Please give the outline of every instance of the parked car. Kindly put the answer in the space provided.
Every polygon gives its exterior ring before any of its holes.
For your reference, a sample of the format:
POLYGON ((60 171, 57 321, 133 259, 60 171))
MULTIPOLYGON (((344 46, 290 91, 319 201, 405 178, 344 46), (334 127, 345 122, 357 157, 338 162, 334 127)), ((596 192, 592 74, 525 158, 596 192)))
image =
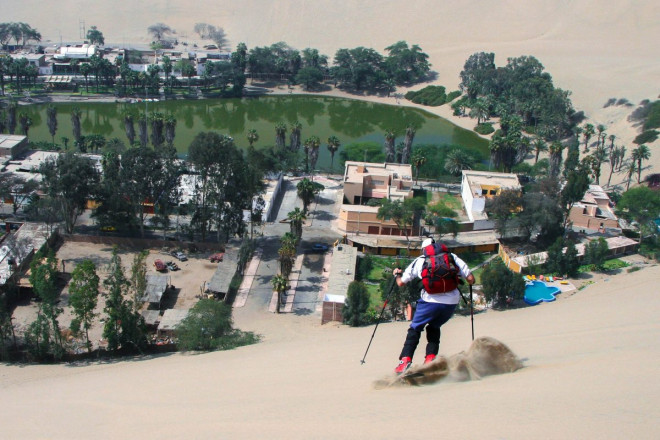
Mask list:
POLYGON ((313 251, 318 252, 325 252, 329 249, 328 245, 320 243, 317 243, 313 245, 313 251))
POLYGON ((160 272, 164 272, 167 271, 167 267, 163 261, 159 259, 156 259, 153 264, 155 269, 160 272))
POLYGON ((172 261, 168 261, 166 264, 166 267, 171 271, 176 271, 180 269, 176 263, 172 261))
POLYGON ((178 251, 175 251, 171 253, 171 255, 181 261, 187 261, 188 259, 186 255, 182 252, 178 251))
POLYGON ((224 253, 213 253, 209 258, 212 263, 218 262, 222 262, 224 257, 224 253))

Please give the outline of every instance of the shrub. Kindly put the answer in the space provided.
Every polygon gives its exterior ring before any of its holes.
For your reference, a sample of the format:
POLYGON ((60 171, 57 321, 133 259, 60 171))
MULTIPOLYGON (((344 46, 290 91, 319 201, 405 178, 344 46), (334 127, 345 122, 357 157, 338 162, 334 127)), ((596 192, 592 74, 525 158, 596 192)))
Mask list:
POLYGON ((219 349, 229 349, 244 345, 252 344, 258 341, 258 337, 250 332, 244 332, 232 329, 231 307, 224 303, 209 299, 202 299, 191 309, 188 315, 181 323, 177 329, 178 345, 180 350, 203 350, 207 351, 219 349))
POLYGON ((656 101, 649 104, 649 107, 646 121, 644 125, 644 130, 650 130, 656 128, 660 128, 660 101, 656 101))
POLYGON ((484 268, 481 277, 484 295, 487 301, 492 302, 495 308, 505 307, 511 304, 515 300, 522 299, 525 289, 525 283, 520 275, 514 273, 507 268, 502 261, 498 259, 484 268))
POLYGON ((418 91, 410 91, 405 94, 405 98, 415 103, 430 106, 440 106, 448 102, 445 87, 443 86, 428 86, 418 91))
POLYGON ((633 141, 633 143, 640 145, 642 144, 651 143, 655 141, 660 133, 656 130, 647 130, 636 136, 636 137, 633 141))
POLYGON ((634 266, 627 269, 628 274, 629 273, 635 272, 640 270, 641 268, 638 266, 634 266))
POLYGON ((493 127, 492 123, 482 123, 477 125, 474 129, 474 131, 478 133, 483 135, 487 135, 492 133, 496 130, 493 127))
POLYGON ((461 96, 461 93, 458 89, 447 94, 446 102, 451 102, 458 97, 461 96))
POLYGON ((363 257, 359 259, 357 276, 359 280, 367 279, 369 274, 374 266, 373 256, 367 254, 363 257))
POLYGON ((369 308, 370 298, 366 285, 360 281, 354 281, 349 284, 345 305, 344 305, 342 314, 344 323, 354 327, 367 324, 371 322, 367 312, 369 308))

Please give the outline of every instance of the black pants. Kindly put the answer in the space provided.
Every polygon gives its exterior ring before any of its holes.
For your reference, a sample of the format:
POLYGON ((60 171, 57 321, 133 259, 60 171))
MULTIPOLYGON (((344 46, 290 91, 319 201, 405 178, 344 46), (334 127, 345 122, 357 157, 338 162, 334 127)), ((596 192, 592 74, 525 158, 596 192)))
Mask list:
POLYGON ((412 358, 419 342, 422 331, 425 327, 427 339, 426 355, 432 354, 437 355, 439 351, 440 333, 440 327, 450 319, 457 305, 451 305, 430 303, 420 300, 418 302, 416 311, 409 329, 399 358, 408 357, 412 358))

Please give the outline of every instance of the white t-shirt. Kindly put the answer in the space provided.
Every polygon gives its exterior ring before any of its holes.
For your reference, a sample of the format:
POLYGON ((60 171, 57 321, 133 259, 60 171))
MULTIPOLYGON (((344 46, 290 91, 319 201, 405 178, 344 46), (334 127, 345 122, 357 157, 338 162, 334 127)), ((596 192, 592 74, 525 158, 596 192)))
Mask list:
MULTIPOLYGON (((451 304, 458 304, 460 297, 460 293, 457 288, 448 292, 433 294, 428 293, 422 287, 421 292, 421 297, 424 301, 432 303, 451 304)), ((401 277, 402 282, 407 283, 416 278, 421 278, 421 274, 423 266, 425 260, 424 256, 419 256, 406 268, 401 277)), ((467 278, 471 273, 466 263, 455 255, 454 253, 449 254, 452 256, 463 278, 467 278)))

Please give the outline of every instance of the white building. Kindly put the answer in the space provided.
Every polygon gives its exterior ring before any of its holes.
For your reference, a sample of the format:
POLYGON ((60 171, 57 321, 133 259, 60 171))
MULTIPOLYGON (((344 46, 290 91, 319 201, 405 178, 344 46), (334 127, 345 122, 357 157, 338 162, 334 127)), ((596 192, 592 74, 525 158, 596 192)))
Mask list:
POLYGON ((502 190, 512 189, 521 191, 522 189, 517 176, 514 174, 494 172, 484 172, 480 171, 464 170, 462 172, 461 193, 465 208, 470 221, 474 222, 474 230, 488 229, 492 229, 494 226, 493 222, 488 220, 485 210, 486 200, 499 195, 502 190))

